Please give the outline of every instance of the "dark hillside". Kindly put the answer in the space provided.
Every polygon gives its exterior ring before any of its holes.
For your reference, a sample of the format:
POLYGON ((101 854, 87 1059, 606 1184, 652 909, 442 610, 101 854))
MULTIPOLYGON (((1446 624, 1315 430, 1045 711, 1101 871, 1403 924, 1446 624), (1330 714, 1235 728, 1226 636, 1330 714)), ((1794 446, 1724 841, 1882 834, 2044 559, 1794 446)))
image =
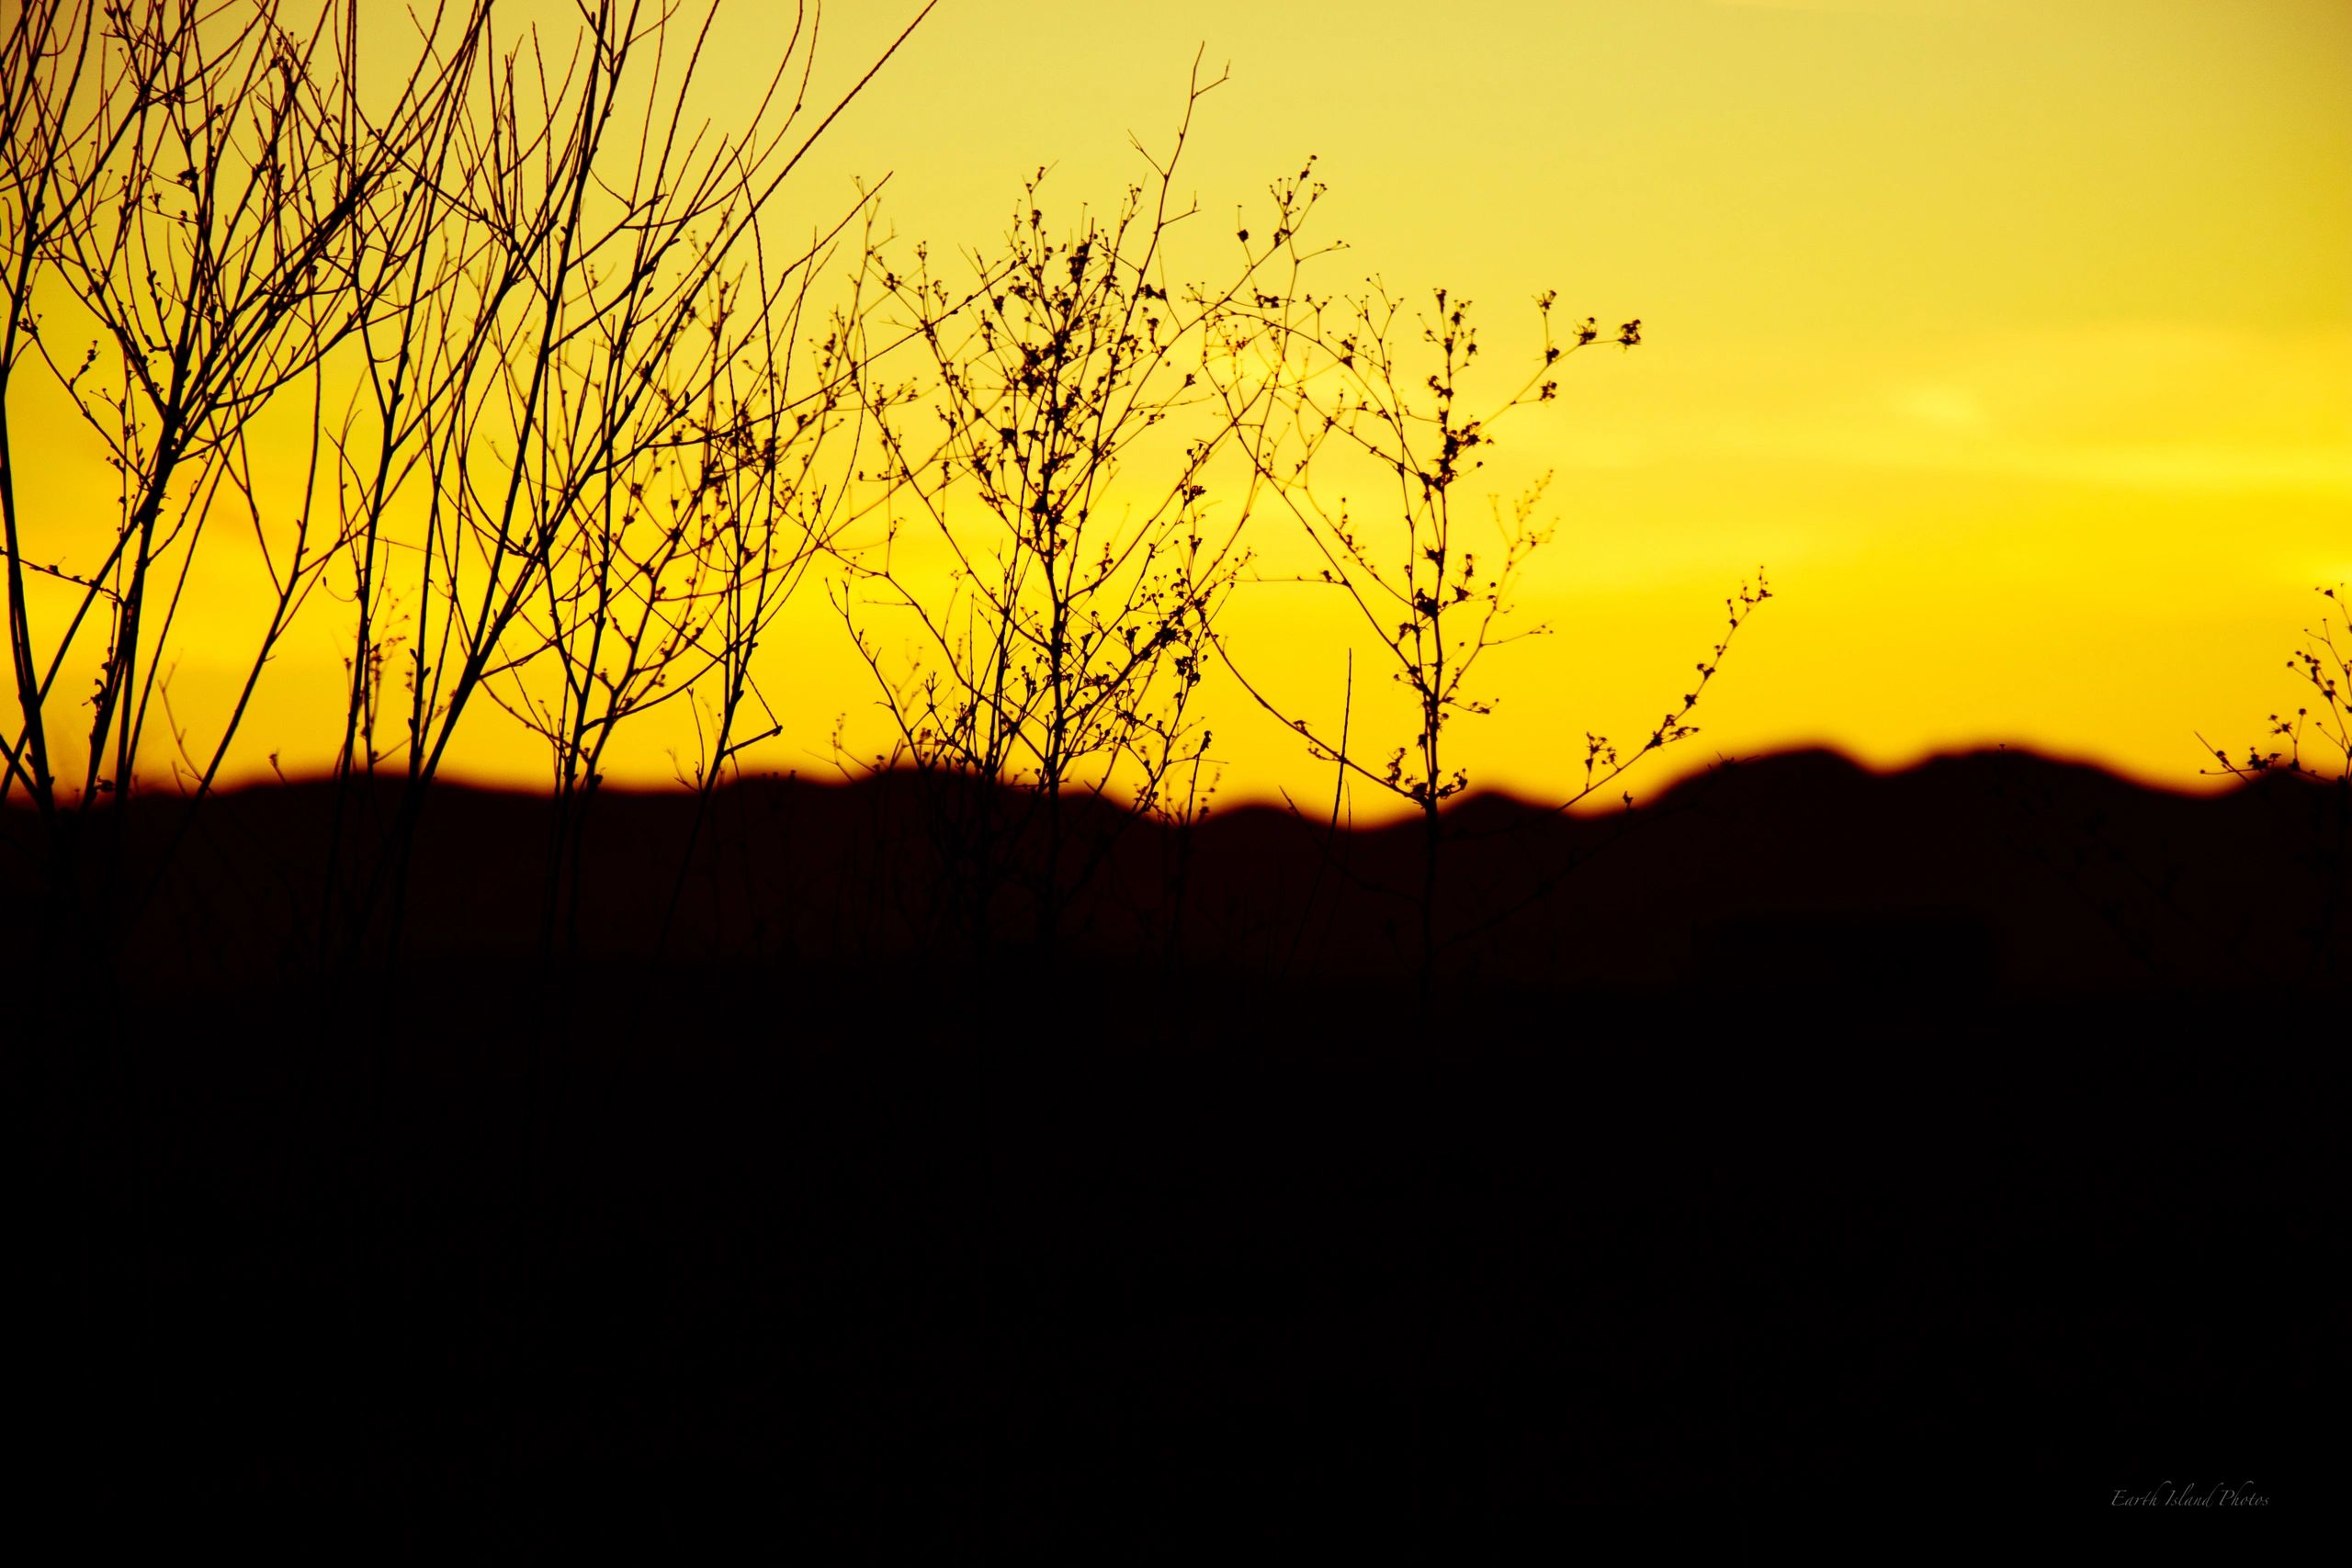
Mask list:
MULTIPOLYGON (((1547 991, 1717 985, 1998 993, 2341 987, 2352 968, 2352 920, 2333 791, 2280 776, 2215 798, 2151 792, 2095 770, 2007 751, 1941 758, 1905 773, 1876 776, 1829 752, 1799 752, 1725 767, 1685 781, 1633 813, 1566 818, 1491 795, 1450 810, 1439 923, 1446 974, 1547 991)), ((845 786, 758 779, 719 793, 698 831, 690 796, 605 792, 591 807, 574 941, 559 925, 552 957, 835 965, 971 955, 967 881, 989 885, 989 946, 1031 940, 1038 863, 1034 804, 891 775, 845 786)), ((1264 807, 1215 814, 1186 833, 1080 798, 1065 807, 1063 947, 1097 962, 1350 979, 1389 976, 1416 963, 1419 825, 1353 832, 1264 807)), ((319 882, 333 799, 327 784, 230 793, 207 804, 116 969, 123 984, 273 984, 316 971, 320 955, 319 882)), ((549 810, 538 798, 447 788, 432 796, 420 844, 403 953, 416 962, 539 960, 548 891, 549 810)), ((151 796, 133 814, 130 863, 172 837, 182 804, 151 796)), ((29 880, 7 897, 13 952, 37 950, 45 905, 29 880)), ((352 813, 363 824, 390 818, 390 787, 352 813)), ((28 879, 39 862, 27 852, 7 863, 28 879)))
MULTIPOLYGON (((1973 1506, 2109 1509, 2115 1493, 2217 1486, 2303 1510, 2334 1489, 2331 1431, 2344 1393, 2343 950, 2312 945, 2328 897, 2324 791, 2167 796, 2026 756, 1964 756, 1884 778, 1813 753, 1747 763, 1679 786, 1628 820, 1557 818, 1490 798, 1458 810, 1445 962, 1423 1006, 1399 898, 1413 856, 1403 830, 1342 836, 1261 809, 1210 818, 1192 838, 1181 923, 1170 919, 1179 845, 1142 824, 1125 830, 1052 945, 1031 939, 1015 875, 983 949, 934 884, 958 818, 902 778, 846 789, 763 783, 721 797, 664 954, 653 951, 689 822, 678 801, 616 794, 596 803, 577 953, 540 951, 545 808, 514 797, 447 792, 428 822, 404 958, 351 970, 311 959, 322 790, 250 791, 217 801, 104 993, 18 966, 9 1059, 31 1117, 28 1260, 40 1495, 115 1497, 85 1528, 146 1529, 226 1509, 242 1533, 534 1559, 775 1540, 781 1554, 989 1559, 1068 1547, 1118 1560, 1180 1558, 1241 1522, 1289 1542, 1420 1529, 1467 1545, 1589 1506, 1742 1509, 1966 1489, 1973 1506)), ((10 891, 16 952, 37 950, 30 892, 10 891)))

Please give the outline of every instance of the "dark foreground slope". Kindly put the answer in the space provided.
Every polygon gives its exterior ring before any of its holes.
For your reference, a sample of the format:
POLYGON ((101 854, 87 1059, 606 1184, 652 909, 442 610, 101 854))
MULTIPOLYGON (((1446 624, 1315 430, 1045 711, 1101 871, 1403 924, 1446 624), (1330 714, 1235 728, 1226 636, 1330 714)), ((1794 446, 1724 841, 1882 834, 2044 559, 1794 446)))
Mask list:
MULTIPOLYGON (((1939 759, 1901 774, 1873 775, 1828 752, 1800 752, 1721 768, 1681 783, 1636 812, 1569 817, 1486 795, 1448 810, 1438 904, 1439 971, 1452 978, 1553 993, 1754 987, 1883 991, 1898 996, 2342 989, 2352 961, 2340 792, 2280 777, 2215 798, 2150 792, 2095 770, 2005 751, 1939 759)), ((579 858, 549 873, 552 814, 537 798, 445 788, 432 795, 416 851, 401 947, 410 970, 519 974, 548 960, 780 973, 971 959, 1035 943, 1045 830, 1022 796, 980 796, 893 774, 846 787, 758 779, 721 792, 699 822, 690 796, 606 792, 589 809, 579 858)), ((1392 979, 1420 965, 1420 826, 1355 831, 1262 807, 1219 813, 1183 831, 1077 799, 1063 810, 1055 950, 1062 963, 1352 981, 1392 979)), ((215 797, 182 833, 183 804, 152 796, 134 814, 119 852, 125 887, 148 893, 114 975, 149 989, 273 987, 344 958, 348 909, 369 882, 371 842, 393 814, 393 788, 346 802, 338 896, 321 896, 334 793, 307 784, 215 797), (177 840, 168 876, 146 875, 160 846, 177 840)), ((7 951, 35 953, 54 906, 39 895, 33 854, 0 859, 7 951)), ((20 811, 0 820, 22 842, 32 826, 20 811)), ((107 863, 96 841, 81 849, 85 869, 107 863)), ((380 897, 369 952, 384 936, 380 897)))
MULTIPOLYGON (((1297 823, 1246 812, 1195 834, 1181 924, 1165 919, 1166 845, 1134 835, 1055 946, 930 944, 920 891, 880 893, 916 830, 848 792, 749 791, 712 863, 725 879, 656 964, 628 920, 674 879, 653 802, 604 801, 576 955, 537 958, 537 824, 520 802, 452 795, 418 879, 419 957, 390 972, 306 968, 299 858, 287 851, 276 904, 188 883, 140 942, 152 975, 94 1011, 35 1002, 36 1048, 10 1048, 33 1107, 30 1382, 48 1497, 96 1497, 91 1529, 224 1514, 255 1529, 544 1558, 578 1540, 989 1559, 1059 1545, 1151 1560, 1238 1521, 1306 1546, 1364 1529, 1476 1537, 1600 1504, 1670 1508, 2111 1506, 2115 1494, 2220 1487, 2302 1514, 2334 1493, 2344 1337, 2343 971, 2308 942, 2326 910, 2299 804, 2164 797, 2022 758, 1967 758, 1883 780, 1809 756, 1754 766, 1659 803, 1638 831, 1468 807, 1451 930, 1511 918, 1451 946, 1430 998, 1417 996, 1410 929, 1374 889, 1410 870, 1408 840, 1371 835, 1330 852, 1297 823)), ((255 795, 223 802, 221 843, 290 843, 316 803, 255 795)))

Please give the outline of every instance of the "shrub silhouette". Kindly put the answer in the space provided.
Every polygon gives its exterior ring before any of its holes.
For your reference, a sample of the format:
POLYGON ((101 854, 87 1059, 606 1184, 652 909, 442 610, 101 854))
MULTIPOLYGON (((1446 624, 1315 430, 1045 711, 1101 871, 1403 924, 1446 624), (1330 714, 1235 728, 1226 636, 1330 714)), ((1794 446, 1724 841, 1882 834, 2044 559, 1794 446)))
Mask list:
MULTIPOLYGON (((1265 302, 1257 325, 1276 334, 1285 365, 1265 386, 1228 383, 1239 399, 1271 395, 1282 417, 1255 423, 1250 454, 1258 477, 1301 527, 1323 564, 1308 581, 1342 593, 1386 655, 1391 678, 1408 691, 1416 732, 1382 757, 1343 730, 1330 738, 1283 708, 1220 640, 1217 652, 1259 705, 1306 739, 1313 756, 1413 806, 1423 827, 1420 885, 1410 896, 1418 913, 1420 982, 1426 995, 1439 957, 1442 806, 1469 788, 1470 778, 1446 744, 1449 725, 1494 708, 1471 677, 1490 650, 1547 629, 1512 625, 1513 595, 1529 558, 1551 537, 1535 521, 1550 476, 1520 495, 1507 517, 1491 496, 1493 534, 1476 536, 1459 491, 1482 466, 1497 423, 1518 409, 1555 400, 1560 360, 1605 338, 1594 317, 1575 326, 1565 347, 1553 335, 1554 292, 1536 298, 1544 341, 1525 378, 1484 412, 1469 400, 1468 382, 1481 348, 1469 301, 1435 289, 1430 312, 1408 327, 1399 300, 1377 288, 1349 301, 1265 302), (1374 490, 1374 499, 1351 501, 1326 474, 1334 456, 1347 476, 1374 490)), ((1600 734, 1587 734, 1582 786, 1559 805, 1564 810, 1618 783, 1640 759, 1698 732, 1690 717, 1745 617, 1771 594, 1762 575, 1726 602, 1728 626, 1682 695, 1639 746, 1624 750, 1600 734)), ((1627 352, 1641 344, 1642 322, 1627 320, 1607 339, 1627 352)))
POLYGON ((2208 746, 2220 766, 2215 771, 2243 780, 2275 770, 2343 785, 2352 783, 2352 599, 2340 585, 2313 589, 2326 603, 2317 620, 2304 631, 2304 642, 2287 661, 2287 667, 2311 692, 2290 715, 2271 714, 2265 740, 2249 745, 2244 760, 2234 761, 2225 750, 2208 746))
POLYGON ((2272 713, 2263 739, 2248 745, 2242 760, 2199 736, 2218 764, 2205 772, 2247 783, 2274 776, 2324 786, 2328 795, 2314 807, 2296 798, 2290 803, 2305 842, 2300 855, 2323 889, 2321 912, 2310 930, 2297 976, 2304 983, 2322 983, 2352 894, 2352 598, 2342 585, 2314 588, 2324 604, 2285 666, 2305 688, 2292 714, 2272 713))
POLYGON ((841 552, 850 583, 836 604, 879 688, 895 736, 889 756, 941 784, 930 798, 956 925, 982 946, 997 925, 999 895, 1020 883, 1035 941, 1055 941, 1070 897, 1092 877, 1127 814, 1072 816, 1064 797, 1126 789, 1131 811, 1186 824, 1201 811, 1211 737, 1195 705, 1216 615, 1245 560, 1246 504, 1216 512, 1211 493, 1220 457, 1272 407, 1270 396, 1227 400, 1214 390, 1208 360, 1247 354, 1267 329, 1252 312, 1292 289, 1303 258, 1297 237, 1319 190, 1307 173, 1272 186, 1272 210, 1258 241, 1242 232, 1233 274, 1216 286, 1171 282, 1165 242, 1197 209, 1178 203, 1174 181, 1200 101, 1224 79, 1203 82, 1197 60, 1170 152, 1158 159, 1136 143, 1151 170, 1107 220, 1086 216, 1057 239, 1031 179, 1000 253, 977 260, 971 283, 938 277, 923 245, 903 265, 876 245, 865 270, 904 310, 891 330, 921 342, 924 372, 896 383, 872 373, 862 383, 883 462, 864 479, 881 487, 887 521, 880 542, 841 552), (912 650, 896 659, 873 624, 877 604, 913 621, 912 650), (905 563, 908 527, 920 528, 946 558, 945 570, 924 575, 905 563))

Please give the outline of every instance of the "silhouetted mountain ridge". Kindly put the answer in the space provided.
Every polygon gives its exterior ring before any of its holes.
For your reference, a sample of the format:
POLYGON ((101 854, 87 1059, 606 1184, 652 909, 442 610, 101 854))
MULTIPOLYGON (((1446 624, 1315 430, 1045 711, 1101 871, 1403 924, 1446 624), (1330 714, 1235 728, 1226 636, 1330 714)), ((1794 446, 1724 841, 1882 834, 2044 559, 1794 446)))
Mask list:
MULTIPOLYGON (((1564 813, 1498 794, 1471 795, 1443 812, 1436 920, 1441 972, 1546 990, 1736 987, 2093 990, 2342 985, 2351 933, 2339 792, 2279 776, 2211 795, 2153 790, 2089 766, 2009 750, 1946 755, 1882 773, 1817 748, 1715 766, 1623 809, 1564 813)), ((1057 880, 1047 881, 1046 810, 1035 795, 900 773, 841 784, 756 777, 717 791, 699 827, 689 794, 605 790, 592 800, 579 872, 550 873, 551 807, 534 795, 446 786, 429 797, 412 882, 403 950, 423 961, 455 955, 853 965, 1035 944, 1044 888, 1057 888, 1053 942, 1106 961, 1365 979, 1417 966, 1423 826, 1416 818, 1361 829, 1260 804, 1214 811, 1190 828, 1135 816, 1105 799, 1069 795, 1061 803, 1057 880)), ((128 947, 129 975, 225 981, 293 973, 334 956, 336 925, 321 915, 320 880, 335 792, 313 782, 229 792, 207 803, 128 947)), ((391 817, 395 785, 380 784, 347 801, 344 907, 368 867, 366 847, 391 817)), ((123 862, 136 872, 187 807, 154 795, 134 804, 123 862)), ((42 906, 28 888, 8 900, 20 916, 42 906)))

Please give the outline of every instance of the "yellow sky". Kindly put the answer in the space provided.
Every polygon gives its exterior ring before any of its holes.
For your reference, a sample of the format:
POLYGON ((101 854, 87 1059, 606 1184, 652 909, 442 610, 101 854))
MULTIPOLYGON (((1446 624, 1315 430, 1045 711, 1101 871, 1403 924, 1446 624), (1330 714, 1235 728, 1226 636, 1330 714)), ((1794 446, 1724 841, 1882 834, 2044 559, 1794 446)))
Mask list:
MULTIPOLYGON (((1048 203, 1108 205, 1140 170, 1125 137, 1165 142, 1196 47, 1232 76, 1207 102, 1182 175, 1212 226, 1313 152, 1329 189, 1314 228, 1350 245, 1319 277, 1339 289, 1372 272, 1408 297, 1440 282, 1477 300, 1495 358, 1532 346, 1527 297, 1552 287, 1573 314, 1645 321, 1645 346, 1572 359, 1559 401, 1503 425, 1493 489, 1549 468, 1557 538, 1534 562, 1522 600, 1559 635, 1497 653, 1487 672, 1502 708, 1459 733, 1475 783, 1545 793, 1567 780, 1586 730, 1643 731, 1717 632, 1724 595, 1761 562, 1778 597, 1741 637, 1678 764, 1819 741, 1883 765, 1994 740, 2028 744, 2178 786, 2196 782, 2196 730, 2239 746, 2293 692, 2282 665, 2318 584, 2352 577, 2352 6, 2336 0, 1534 0, 1433 9, 1418 0, 1204 0, 1168 6, 948 0, 841 125, 788 196, 812 219, 838 209, 854 175, 892 175, 885 210, 899 235, 949 248, 990 242, 1028 171, 1049 163, 1048 203)), ((770 683, 787 728, 752 765, 820 770, 835 714, 849 713, 853 741, 879 739, 871 682, 819 596, 795 605, 770 683)), ((1301 590, 1265 585, 1237 596, 1226 629, 1310 716, 1337 716, 1345 621, 1301 590)), ((323 617, 271 667, 232 773, 325 764, 343 670, 323 617)), ((1226 800, 1329 784, 1296 740, 1227 688, 1210 689, 1226 800)), ((535 783, 546 771, 542 745, 485 704, 452 754, 458 773, 535 783)), ((188 626, 175 695, 192 709, 217 696, 244 640, 222 621, 188 626)), ((916 6, 860 0, 829 17, 828 71, 860 65, 916 6)), ((674 735, 650 719, 613 771, 623 780, 665 780, 674 735)), ((760 58, 761 7, 743 7, 723 56, 746 82, 760 58)))

